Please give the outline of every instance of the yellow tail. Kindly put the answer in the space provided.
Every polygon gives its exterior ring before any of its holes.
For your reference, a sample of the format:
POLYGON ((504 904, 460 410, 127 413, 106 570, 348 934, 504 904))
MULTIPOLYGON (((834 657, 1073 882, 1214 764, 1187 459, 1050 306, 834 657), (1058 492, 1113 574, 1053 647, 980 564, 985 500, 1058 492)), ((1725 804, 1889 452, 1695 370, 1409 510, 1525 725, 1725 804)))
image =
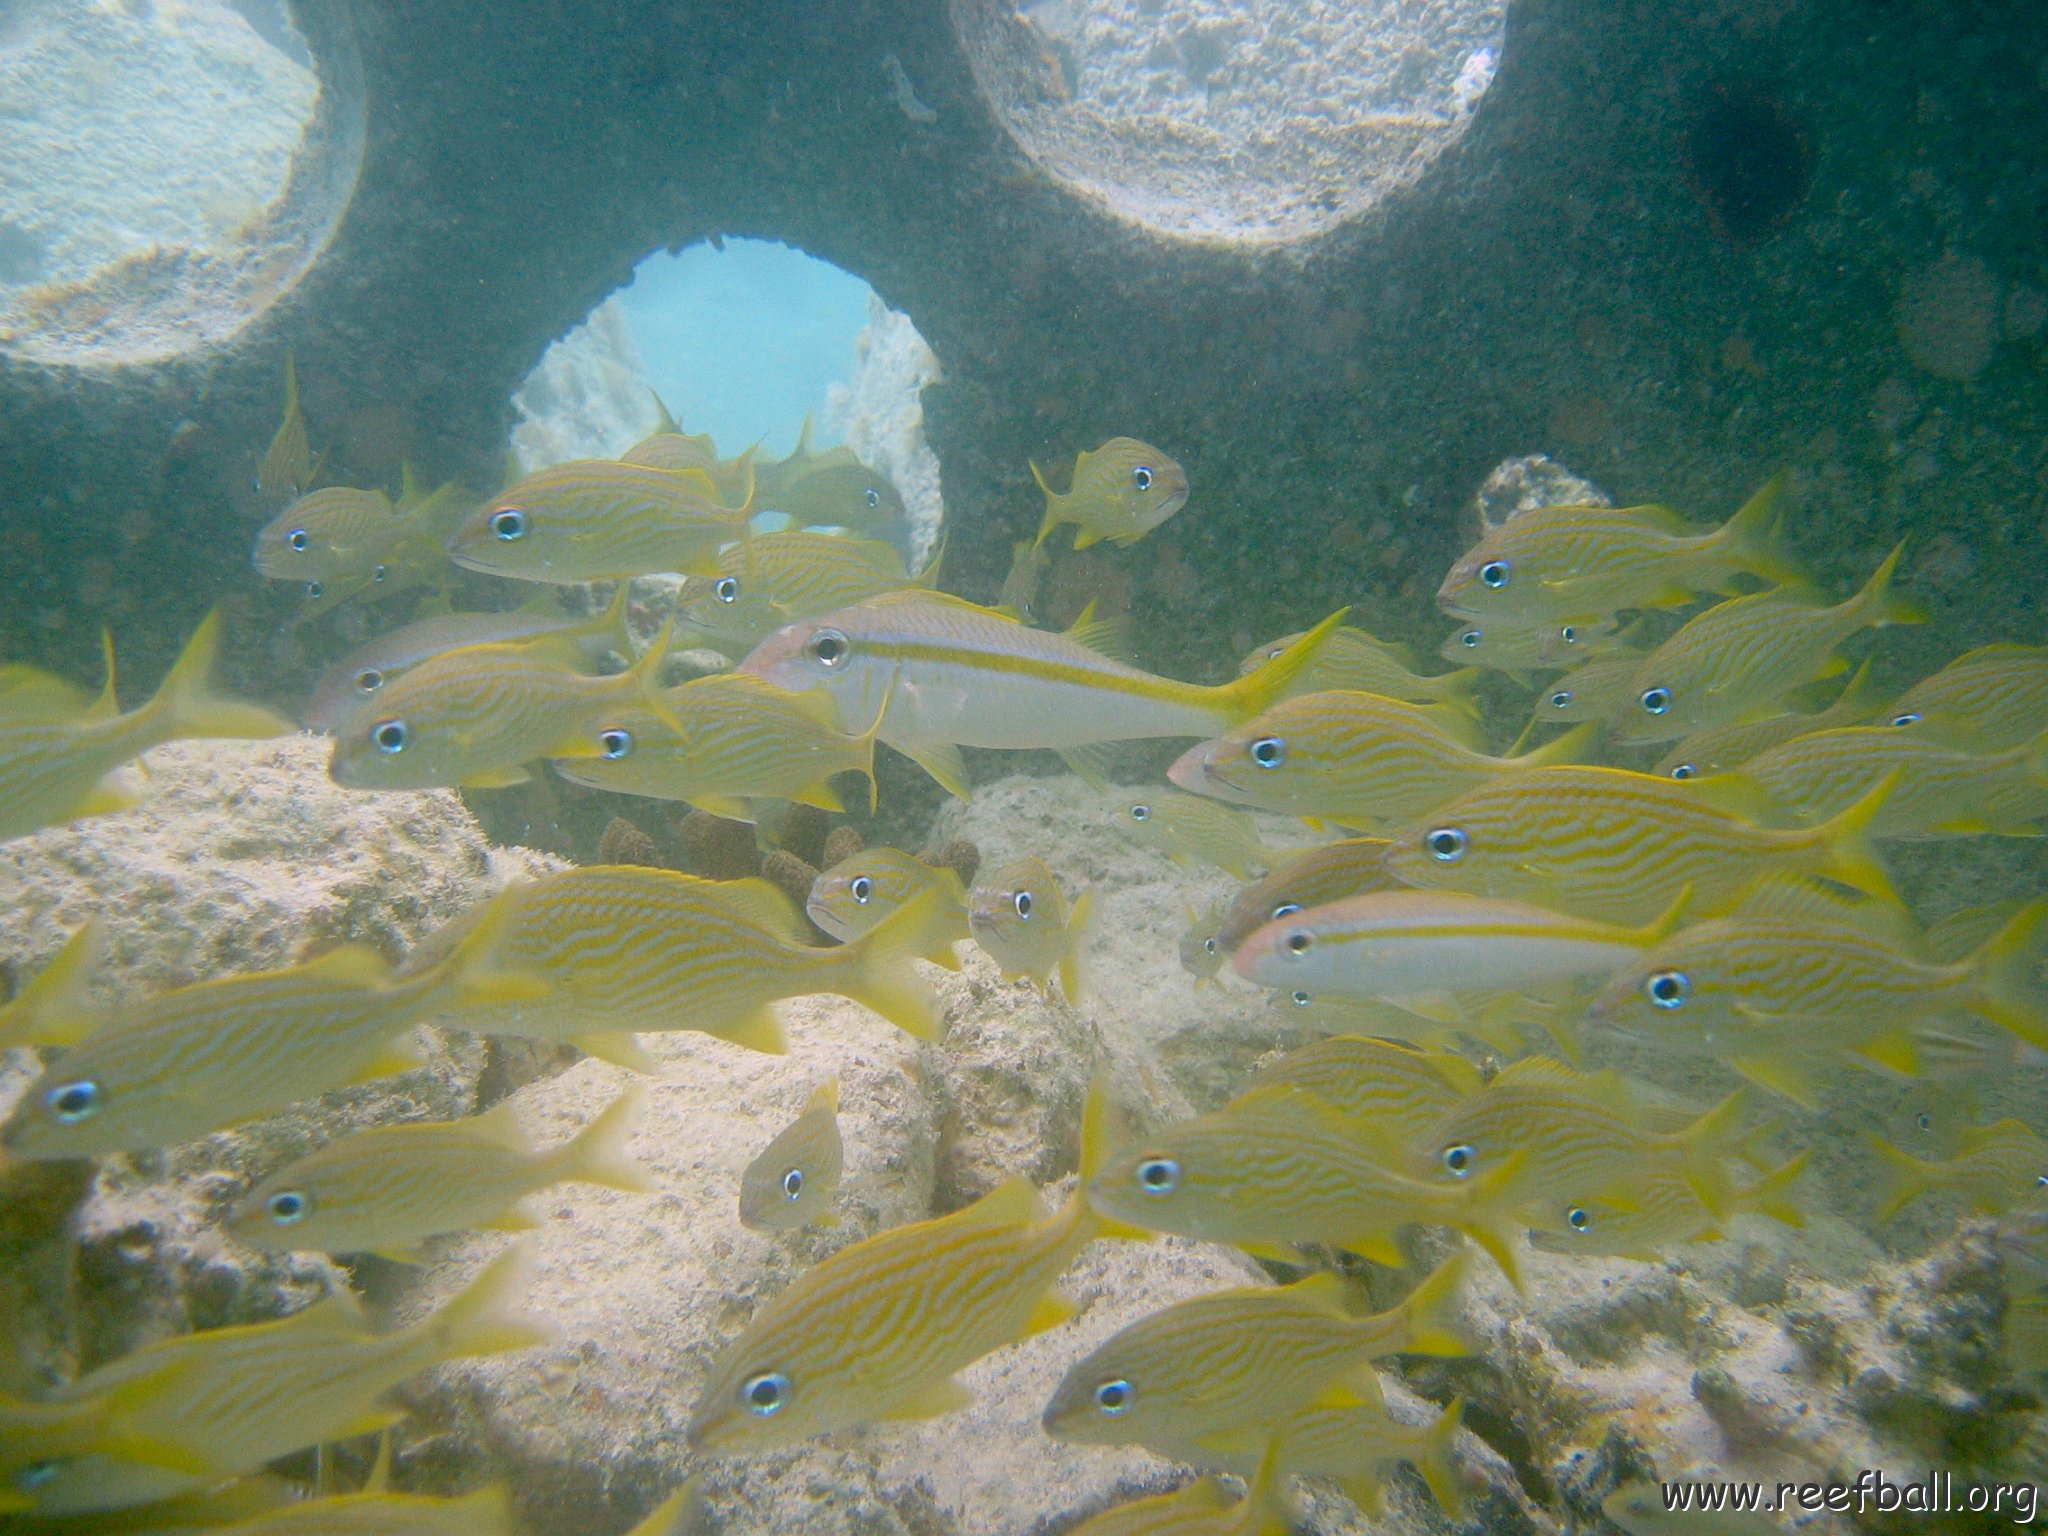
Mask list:
POLYGON ((1053 530, 1066 520, 1060 510, 1067 498, 1055 493, 1034 461, 1027 463, 1035 483, 1046 498, 1046 509, 1037 535, 1031 547, 1034 553, 1040 548, 1053 530))
POLYGON ((514 1246, 492 1261, 465 1289, 409 1330, 411 1341, 427 1355, 423 1365, 520 1350, 552 1342, 553 1333, 537 1319, 517 1312, 517 1305, 526 1288, 530 1266, 525 1250, 514 1246))
POLYGON ((1267 662, 1216 690, 1223 697, 1231 726, 1243 723, 1280 701, 1295 678, 1318 656, 1350 610, 1346 608, 1335 611, 1267 662))
POLYGON ((627 1088, 580 1133, 549 1156, 558 1177, 631 1193, 650 1193, 656 1187, 646 1171, 632 1155, 629 1148, 630 1138, 646 1102, 646 1090, 637 1084, 627 1088))
POLYGON ((1465 1329, 1462 1291, 1471 1266, 1470 1250, 1460 1249, 1423 1280, 1396 1309, 1401 1315, 1401 1340, 1395 1347, 1398 1352, 1440 1356, 1461 1357, 1475 1353, 1474 1344, 1465 1329))
POLYGON ((200 624, 154 697, 136 713, 152 744, 181 739, 266 739, 293 733, 295 726, 261 706, 224 698, 215 692, 214 678, 221 633, 221 615, 217 609, 200 624))
POLYGON ((915 1038, 935 1043, 944 1037, 944 1020, 938 1015, 934 996, 911 964, 917 958, 956 971, 960 965, 950 946, 958 920, 948 909, 942 890, 933 886, 921 892, 856 941, 831 952, 842 968, 838 985, 843 994, 878 1013, 915 1038))
POLYGON ((1897 903, 1899 899, 1882 860, 1870 843, 1868 830, 1899 782, 1901 770, 1894 768, 1860 799, 1829 820, 1812 829, 1812 839, 1822 858, 1821 873, 1870 896, 1897 903))
POLYGON ((109 1016, 92 997, 91 989, 105 955, 105 933, 99 919, 90 919, 76 930, 37 976, 14 999, 0 1008, 0 1049, 37 1045, 69 1045, 86 1036, 109 1016))
POLYGON ((1925 607, 1892 593, 1891 585, 1905 545, 1904 540, 1894 547, 1852 602, 1866 623, 1874 627, 1925 622, 1929 616, 1925 607))
POLYGON ((1465 1503, 1452 1451, 1457 1431, 1460 1427, 1464 1402, 1463 1397, 1454 1397, 1425 1432, 1412 1463, 1447 1515, 1454 1521, 1462 1520, 1465 1503))
POLYGON ((1084 974, 1083 955, 1092 922, 1094 903, 1093 890, 1083 890, 1071 905, 1065 931, 1065 946, 1058 963, 1058 973, 1063 994, 1069 1007, 1079 1007, 1082 999, 1084 974))
POLYGON ((1907 1154, 1875 1134, 1866 1134, 1866 1143, 1883 1164, 1884 1190, 1878 1213, 1878 1220, 1886 1220, 1937 1185, 1938 1175, 1932 1166, 1907 1154))
POLYGON ((1978 977, 1978 993, 1972 1004, 1975 1011, 2037 1049, 2048 1050, 2048 1009, 2033 978, 2042 955, 2044 926, 2048 924, 2048 898, 2040 898, 2026 905, 1980 948, 1972 962, 1978 977))
POLYGON ((1775 583, 1803 580, 1803 574, 1781 545, 1777 503, 1792 477, 1789 470, 1780 470, 1722 527, 1719 537, 1728 560, 1738 569, 1775 583))

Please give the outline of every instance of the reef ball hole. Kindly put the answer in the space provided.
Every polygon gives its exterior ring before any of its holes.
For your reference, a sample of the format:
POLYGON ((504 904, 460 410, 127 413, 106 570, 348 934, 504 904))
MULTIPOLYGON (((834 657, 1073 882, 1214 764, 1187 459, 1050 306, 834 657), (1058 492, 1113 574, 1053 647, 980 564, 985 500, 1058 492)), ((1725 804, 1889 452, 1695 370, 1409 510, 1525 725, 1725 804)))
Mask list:
POLYGON ((1019 147, 1049 174, 1159 233, 1204 240, 1270 243, 1306 238, 1355 215, 1420 175, 1467 128, 1498 67, 1505 36, 1506 0, 1440 0, 1423 6, 1396 0, 965 0, 951 0, 954 27, 982 92, 1019 147))
POLYGON ((1775 91, 1757 82, 1738 81, 1713 84, 1703 89, 1692 110, 1683 149, 1687 179, 1719 229, 1738 244, 1756 242, 1790 217, 1806 197, 1814 175, 1812 143, 1795 114, 1775 91))
POLYGON ((83 5, 74 0, 15 0, 0 18, 0 286, 0 348, 38 362, 80 365, 150 362, 217 343, 237 332, 297 283, 324 249, 354 190, 363 151, 361 70, 344 6, 305 6, 302 32, 280 0, 183 0, 179 5, 83 5))
POLYGON ((791 453, 808 417, 813 450, 843 443, 897 487, 905 507, 904 553, 919 561, 936 537, 941 519, 937 461, 923 439, 920 391, 940 376, 937 359, 907 315, 890 309, 862 278, 791 246, 759 239, 730 238, 646 256, 628 283, 594 308, 581 324, 552 344, 515 394, 514 448, 528 470, 574 458, 615 457, 656 429, 656 394, 685 433, 709 433, 722 456, 736 455, 757 442, 761 460, 791 453))

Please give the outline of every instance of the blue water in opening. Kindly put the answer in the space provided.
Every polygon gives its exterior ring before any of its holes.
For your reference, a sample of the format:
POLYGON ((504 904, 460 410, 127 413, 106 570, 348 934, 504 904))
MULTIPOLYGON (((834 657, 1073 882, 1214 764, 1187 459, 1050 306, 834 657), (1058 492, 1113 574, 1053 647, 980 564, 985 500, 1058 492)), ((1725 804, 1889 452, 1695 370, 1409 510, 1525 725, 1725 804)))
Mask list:
POLYGON ((727 239, 722 251, 702 242, 673 255, 661 251, 642 261, 620 299, 650 382, 686 431, 711 433, 724 453, 733 453, 764 437, 764 452, 778 456, 793 447, 806 412, 814 419, 814 443, 836 441, 821 419, 827 386, 851 378, 855 339, 867 321, 870 287, 864 280, 788 245, 755 239, 727 239))

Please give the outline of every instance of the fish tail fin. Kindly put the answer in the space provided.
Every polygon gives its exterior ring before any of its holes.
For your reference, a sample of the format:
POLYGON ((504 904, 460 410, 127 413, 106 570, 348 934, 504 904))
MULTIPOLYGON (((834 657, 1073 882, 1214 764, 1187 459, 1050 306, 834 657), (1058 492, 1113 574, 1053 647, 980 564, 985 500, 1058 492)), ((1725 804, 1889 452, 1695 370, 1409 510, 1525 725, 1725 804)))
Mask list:
POLYGON ((1287 1536, 1296 1526, 1286 1498, 1280 1460, 1283 1437, 1276 1433, 1269 1433, 1256 1471, 1247 1486, 1243 1513, 1250 1518, 1233 1520, 1233 1528, 1245 1532, 1247 1536, 1287 1536))
POLYGON ((552 1342, 554 1334, 536 1318, 518 1311, 518 1304, 526 1291, 531 1267, 530 1256, 524 1248, 515 1245, 486 1266, 467 1287, 413 1327, 414 1339, 427 1350, 431 1363, 516 1351, 552 1342))
POLYGON ((1461 1422, 1464 1398, 1454 1397, 1427 1428, 1413 1458, 1414 1466, 1447 1515, 1454 1520, 1462 1519, 1465 1502, 1452 1451, 1461 1422))
POLYGON ((1766 580, 1780 583, 1802 579, 1803 574, 1781 545, 1782 521, 1777 505, 1792 476, 1789 468, 1774 475, 1722 526, 1721 535, 1727 557, 1738 568, 1766 580))
POLYGON ((2048 1050, 2048 1009, 2033 978, 2043 953, 2043 932, 2048 923, 2048 897, 2029 902, 1980 948, 1972 962, 1979 980, 1976 1010, 2035 1049, 2048 1050))
POLYGON ((1127 1131, 1113 1101, 1106 1077, 1099 1070, 1090 1080, 1082 1112, 1078 1177, 1072 1198, 1082 1242, 1098 1238, 1149 1242, 1155 1234, 1101 1214, 1087 1201, 1088 1188, 1126 1138, 1127 1131))
POLYGON ((1596 761, 1605 722, 1592 720, 1581 723, 1541 746, 1520 756, 1506 759, 1516 767, 1539 767, 1584 764, 1596 761))
POLYGON ((638 696, 638 701, 665 726, 676 733, 679 741, 688 742, 690 734, 668 698, 663 686, 663 678, 674 631, 674 620, 669 620, 649 647, 622 675, 622 684, 638 696))
POLYGON ((437 1005, 452 1011, 535 1000, 550 990, 537 974, 495 968, 495 951, 512 921, 511 905, 502 894, 485 899, 459 939, 435 964, 437 1005))
POLYGON ((14 999, 0 1008, 0 1048, 33 1044, 68 1045, 87 1035, 104 1017, 92 998, 91 987, 100 970, 106 951, 105 927, 94 917, 75 930, 41 972, 14 999))
POLYGON ((833 952, 847 966, 843 982, 845 995, 876 1012, 915 1038, 936 1043, 944 1036, 944 1022, 937 1012, 934 996, 916 972, 912 960, 920 959, 955 970, 959 965, 951 949, 952 932, 941 891, 934 886, 920 893, 856 941, 833 952))
MULTIPOLYGON (((1474 1353, 1473 1343, 1464 1326, 1463 1288, 1471 1267, 1470 1249, 1460 1248, 1421 1281, 1399 1305, 1402 1340, 1395 1348, 1402 1353, 1460 1357, 1474 1353)), ((1375 1328, 1375 1339, 1382 1338, 1375 1328)))
POLYGON ((1904 540, 1895 545, 1853 601, 1860 616, 1871 626, 1923 623, 1930 616, 1922 605, 1894 594, 1891 586, 1906 545, 1904 540))
POLYGON ((1512 1219, 1514 1202, 1527 1154, 1517 1151, 1495 1168, 1475 1179, 1466 1188, 1466 1200, 1457 1228, 1489 1255, 1518 1292, 1524 1287, 1515 1250, 1516 1224, 1512 1219))
POLYGON ((1036 538, 1031 546, 1034 554, 1041 548, 1052 531, 1064 521, 1061 508, 1066 499, 1054 491, 1034 461, 1027 461, 1033 480, 1046 499, 1045 512, 1036 538))
POLYGON ((290 733, 296 728, 267 709, 217 694, 214 677, 219 651, 222 619, 217 609, 200 624, 153 698, 143 708, 148 717, 150 739, 157 741, 184 739, 266 739, 290 733))
POLYGON ((104 679, 102 690, 85 712, 88 720, 108 720, 118 717, 119 709, 116 685, 116 663, 114 642, 111 630, 103 627, 101 635, 104 679))
POLYGON ((594 632, 605 637, 620 657, 631 657, 633 653, 630 623, 630 580, 620 580, 614 594, 594 632))
POLYGON ((1869 828, 1898 783, 1902 770, 1893 768, 1861 798, 1813 830, 1813 836, 1825 862, 1819 872, 1869 896, 1893 902, 1899 901, 1884 863, 1869 840, 1869 828))
POLYGON ((1874 1133, 1865 1133, 1866 1144, 1883 1165, 1883 1189, 1877 1220, 1888 1220, 1906 1206, 1938 1185, 1940 1176, 1933 1166, 1913 1157, 1874 1133))
POLYGON ((1792 1198, 1790 1192, 1804 1172, 1811 1158, 1811 1151, 1800 1153, 1761 1179, 1747 1192, 1744 1202, 1749 1208, 1782 1224, 1795 1229, 1803 1228, 1806 1220, 1804 1208, 1792 1198))
POLYGON ((1485 669, 1475 666, 1468 666, 1424 679, 1432 685, 1438 702, 1470 715, 1478 716, 1479 708, 1476 693, 1478 684, 1485 674, 1485 669))
POLYGON ((1065 946, 1058 963, 1058 971, 1062 991, 1070 1007, 1078 1007, 1081 1003, 1084 976, 1083 953, 1093 920, 1094 896, 1093 890, 1083 890, 1071 905, 1065 931, 1065 946))
POLYGON ((630 1153, 629 1142, 647 1098, 644 1087, 635 1083, 624 1091, 568 1143, 551 1155, 560 1177, 629 1193, 649 1193, 656 1187, 645 1169, 630 1153))
POLYGON ((1255 716, 1279 701, 1299 674, 1316 659, 1349 612, 1345 607, 1331 614, 1283 650, 1250 672, 1221 687, 1220 692, 1227 698, 1231 725, 1238 724, 1255 716))

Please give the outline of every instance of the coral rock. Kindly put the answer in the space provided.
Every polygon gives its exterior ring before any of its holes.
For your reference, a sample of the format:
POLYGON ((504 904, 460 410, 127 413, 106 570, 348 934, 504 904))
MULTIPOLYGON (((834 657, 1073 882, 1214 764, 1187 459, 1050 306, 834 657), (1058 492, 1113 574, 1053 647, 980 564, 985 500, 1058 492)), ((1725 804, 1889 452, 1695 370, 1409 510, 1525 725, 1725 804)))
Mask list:
POLYGON ((657 868, 668 868, 668 861, 663 858, 653 838, 641 828, 624 817, 614 816, 605 827, 597 846, 597 863, 607 865, 636 865, 657 868))
POLYGON ((819 868, 828 869, 859 852, 866 846, 864 838, 858 830, 849 825, 842 824, 833 828, 827 835, 819 855, 819 868))
POLYGON ((680 820, 677 828, 684 850, 684 867, 689 872, 706 878, 721 879, 743 878, 760 872, 761 858, 752 824, 718 817, 694 808, 680 820))

